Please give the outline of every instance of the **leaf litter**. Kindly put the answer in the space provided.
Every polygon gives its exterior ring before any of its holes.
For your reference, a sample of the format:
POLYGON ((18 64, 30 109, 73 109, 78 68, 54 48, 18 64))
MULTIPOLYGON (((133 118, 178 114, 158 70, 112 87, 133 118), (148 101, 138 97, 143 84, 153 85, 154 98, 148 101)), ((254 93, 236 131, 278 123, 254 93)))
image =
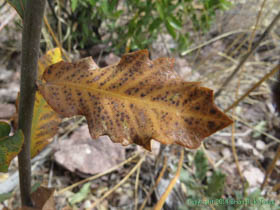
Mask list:
MULTIPOLYGON (((230 156, 224 160, 220 152, 219 148, 230 148, 230 140, 228 136, 231 133, 226 130, 222 132, 209 138, 209 140, 205 142, 208 149, 212 151, 218 155, 218 158, 214 158, 215 162, 221 161, 222 163, 219 167, 224 171, 231 169, 228 175, 230 179, 226 180, 231 182, 230 188, 226 185, 228 194, 233 189, 238 189, 240 182, 237 175, 235 179, 232 179, 232 174, 236 175, 235 166, 230 156)), ((207 62, 197 65, 193 60, 195 56, 191 56, 190 63, 192 69, 198 69, 200 73, 205 72, 210 74, 208 75, 202 75, 201 77, 204 82, 215 89, 220 85, 215 81, 223 81, 223 77, 222 72, 225 76, 229 71, 228 66, 234 65, 218 56, 214 56, 215 62, 210 57, 203 59, 207 62), (213 77, 208 77, 214 70, 216 71, 213 77), (227 71, 219 71, 224 68, 227 71)), ((257 80, 260 76, 261 72, 267 71, 269 66, 274 58, 278 54, 275 49, 263 52, 273 56, 266 56, 268 60, 262 60, 265 58, 261 53, 257 52, 252 62, 249 61, 246 67, 249 71, 241 80, 242 86, 245 90, 247 86, 252 83, 252 80, 257 80)), ((263 167, 269 164, 269 160, 273 157, 275 150, 275 143, 265 136, 263 135, 253 141, 250 137, 250 133, 247 135, 242 135, 252 130, 241 123, 237 123, 237 135, 241 136, 243 141, 247 142, 253 145, 260 140, 265 144, 265 151, 263 149, 264 159, 258 159, 263 167)), ((246 99, 238 108, 242 109, 241 115, 244 120, 248 118, 244 116, 251 110, 255 110, 255 106, 260 102, 266 105, 270 105, 269 92, 267 85, 265 83, 262 87, 246 99)), ((255 126, 259 120, 258 114, 265 115, 267 120, 272 118, 273 126, 267 128, 270 133, 277 136, 279 132, 274 130, 280 123, 273 123, 279 121, 278 117, 274 116, 273 110, 267 111, 256 111, 248 117, 251 117, 250 122, 255 126)), ((232 103, 234 94, 234 87, 229 87, 226 91, 230 93, 222 96, 216 101, 220 106, 225 108, 232 103)), ((144 164, 141 170, 141 177, 144 189, 149 183, 149 176, 156 174, 156 171, 150 170, 148 164, 144 164)), ((129 188, 125 188, 117 193, 102 205, 102 207, 115 206, 119 203, 114 200, 118 200, 117 196, 121 196, 129 188)), ((255 165, 254 155, 243 150, 237 148, 239 157, 250 160, 251 164, 255 165)), ((110 175, 106 181, 113 177, 113 183, 118 181, 117 177, 128 171, 126 169, 123 173, 110 175)), ((277 170, 269 184, 268 188, 279 179, 277 176, 277 170)), ((101 186, 104 181, 100 180, 100 182, 96 180, 93 184, 104 190, 104 185, 101 186)), ((165 148, 164 151, 168 152, 169 156, 173 156, 175 153, 172 145, 171 149, 165 148)), ((236 40, 238 36, 232 36, 225 40, 232 42, 236 40)), ((60 178, 62 180, 68 175, 66 170, 60 178)), ((133 179, 132 177, 129 190, 133 188, 133 179)), ((105 184, 106 188, 111 186, 108 180, 105 184)), ((129 200, 123 204, 131 204, 133 200, 129 200)), ((164 155, 162 149, 160 155, 164 155)), ((126 149, 126 151, 131 151, 131 149, 126 149)), ((153 201, 148 204, 149 205, 156 201, 153 201)), ((244 171, 246 171, 246 167, 244 167, 244 171)), ((241 55, 243 53, 237 52, 241 55)), ((269 197, 274 195, 270 194, 269 197)), ((57 186, 60 186, 57 182, 57 186)))

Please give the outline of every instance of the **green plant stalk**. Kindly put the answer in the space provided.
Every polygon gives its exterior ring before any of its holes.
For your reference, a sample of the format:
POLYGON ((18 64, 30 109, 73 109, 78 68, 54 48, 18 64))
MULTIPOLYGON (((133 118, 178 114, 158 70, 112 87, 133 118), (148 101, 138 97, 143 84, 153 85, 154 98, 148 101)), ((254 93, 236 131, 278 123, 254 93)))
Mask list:
POLYGON ((42 24, 45 6, 45 0, 27 0, 26 10, 24 12, 24 18, 22 44, 21 70, 20 93, 19 118, 19 123, 18 128, 22 130, 25 138, 23 146, 21 151, 18 156, 19 168, 19 176, 21 197, 22 205, 28 206, 32 206, 31 193, 31 164, 30 160, 31 130, 33 110, 35 97, 36 87, 35 83, 37 76, 37 66, 39 54, 40 41, 42 24))

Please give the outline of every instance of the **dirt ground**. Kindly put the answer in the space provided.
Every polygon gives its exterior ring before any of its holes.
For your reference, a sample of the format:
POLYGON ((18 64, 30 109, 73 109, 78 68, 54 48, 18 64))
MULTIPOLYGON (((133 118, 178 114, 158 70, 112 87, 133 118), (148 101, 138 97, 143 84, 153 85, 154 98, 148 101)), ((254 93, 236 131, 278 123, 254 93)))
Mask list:
MULTIPOLYGON (((96 209, 139 209, 141 205, 135 208, 135 203, 142 204, 152 187, 156 185, 155 189, 148 199, 144 209, 152 209, 160 198, 170 181, 174 176, 179 160, 181 147, 174 145, 160 145, 155 142, 151 153, 145 151, 140 147, 133 145, 125 147, 111 145, 110 140, 102 146, 93 144, 87 131, 85 119, 79 117, 64 120, 53 142, 37 157, 32 166, 34 184, 39 182, 43 186, 56 189, 55 196, 57 209, 84 209, 89 207, 108 192, 116 185, 122 181, 139 162, 145 156, 144 162, 125 182, 97 205, 96 209), (71 198, 86 185, 81 184, 72 188, 65 188, 71 185, 94 175, 100 174, 113 167, 117 167, 114 171, 97 178, 93 177, 90 183, 90 191, 81 201, 74 203, 70 208, 71 198), (160 182, 156 184, 156 180, 166 165, 167 168, 160 182), (75 151, 81 151, 92 150, 94 155, 82 155, 75 151), (93 150, 100 146, 108 150, 93 150), (125 165, 117 166, 125 160, 129 160, 125 165), (135 159, 128 159, 136 154, 135 159)), ((186 81, 201 81, 202 85, 217 91, 222 88, 222 94, 214 100, 221 110, 225 110, 259 81, 279 63, 280 47, 280 20, 273 28, 226 87, 220 87, 242 59, 254 45, 279 11, 280 5, 279 0, 270 0, 264 1, 253 0, 249 1, 235 1, 231 9, 223 13, 219 14, 210 31, 205 36, 198 36, 190 51, 183 56, 168 51, 168 44, 173 44, 169 36, 163 35, 164 43, 160 40, 151 46, 152 58, 169 55, 176 57, 176 70, 186 81)), ((217 169, 226 175, 223 199, 234 196, 239 192, 250 194, 261 187, 270 168, 271 170, 260 194, 267 200, 272 200, 280 205, 280 161, 275 158, 280 151, 280 119, 276 111, 272 97, 271 88, 276 81, 276 76, 271 76, 250 93, 233 108, 226 113, 235 120, 233 125, 207 138, 200 149, 205 152, 209 166, 208 175, 217 169), (275 165, 271 165, 275 159, 275 165)), ((21 29, 18 24, 18 17, 11 7, 0 7, 0 120, 9 120, 15 112, 15 101, 19 90, 20 68, 21 29), (12 19, 6 24, 4 20, 8 17, 12 19)), ((17 170, 17 157, 10 166, 9 173, 0 173, 0 194, 12 191, 11 198, 0 203, 0 210, 5 207, 14 208, 19 205, 19 188, 16 180, 17 170)), ((166 202, 164 209, 179 209, 184 203, 188 195, 188 188, 182 181, 178 180, 176 185, 166 202)), ((182 170, 187 171, 191 174, 195 172, 193 162, 196 151, 184 149, 185 156, 182 170)), ((118 61, 118 57, 112 53, 103 57, 101 62, 108 65, 118 61)), ((193 207, 188 209, 201 209, 193 207)))

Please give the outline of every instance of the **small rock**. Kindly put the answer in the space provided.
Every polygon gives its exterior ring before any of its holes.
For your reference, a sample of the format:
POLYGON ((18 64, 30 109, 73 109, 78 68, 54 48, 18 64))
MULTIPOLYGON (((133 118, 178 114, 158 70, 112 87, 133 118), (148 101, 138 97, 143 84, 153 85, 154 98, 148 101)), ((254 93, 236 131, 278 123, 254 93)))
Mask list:
POLYGON ((111 65, 116 63, 120 61, 120 57, 116 56, 114 53, 111 53, 109 54, 104 57, 104 61, 106 64, 107 65, 111 65))
POLYGON ((226 148, 221 149, 223 150, 221 151, 224 158, 228 158, 232 156, 230 149, 225 147, 226 148))
POLYGON ((86 174, 92 174, 101 173, 124 161, 125 157, 125 151, 124 147, 119 144, 112 142, 108 136, 102 136, 95 140, 91 139, 88 129, 87 125, 84 125, 76 131, 74 133, 68 140, 61 140, 57 146, 57 150, 54 156, 56 162, 57 162, 64 167, 73 172, 77 171, 86 174))
POLYGON ((266 148, 266 144, 262 141, 261 140, 257 140, 256 143, 256 148, 260 150, 264 150, 266 148))
POLYGON ((1 71, 0 76, 0 82, 7 82, 11 80, 9 79, 11 79, 13 75, 13 71, 9 70, 4 69, 6 68, 0 67, 0 73, 1 71))
POLYGON ((249 161, 240 161, 239 164, 242 172, 244 176, 249 183, 250 187, 252 187, 259 186, 263 181, 264 177, 264 173, 258 168, 252 165, 253 164, 249 161))
POLYGON ((192 71, 187 60, 182 58, 177 58, 175 64, 175 69, 176 71, 182 78, 187 79, 191 76, 192 72, 192 71))
POLYGON ((159 153, 160 151, 160 143, 158 141, 152 140, 151 141, 151 145, 152 155, 153 153, 156 157, 159 153))
POLYGON ((11 83, 7 86, 9 87, 1 88, 0 91, 0 104, 1 102, 4 103, 14 103, 16 101, 17 95, 19 91, 19 84, 15 83, 11 83))
POLYGON ((13 116, 16 111, 15 105, 11 104, 0 104, 0 119, 9 119, 13 116))
POLYGON ((258 168, 252 166, 248 166, 248 167, 244 173, 244 177, 246 178, 249 183, 251 187, 256 186, 258 186, 263 182, 264 176, 263 172, 258 168))

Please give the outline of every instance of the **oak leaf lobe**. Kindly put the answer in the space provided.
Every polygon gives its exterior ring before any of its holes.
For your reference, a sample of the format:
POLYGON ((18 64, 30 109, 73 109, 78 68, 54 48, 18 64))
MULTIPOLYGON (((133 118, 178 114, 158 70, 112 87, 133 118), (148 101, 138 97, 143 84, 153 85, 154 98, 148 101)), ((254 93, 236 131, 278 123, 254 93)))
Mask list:
POLYGON ((176 73, 173 69, 174 59, 168 58, 159 58, 153 61, 149 59, 147 50, 143 50, 126 54, 122 58, 119 63, 103 68, 99 68, 90 57, 82 59, 79 61, 72 63, 62 61, 47 68, 44 73, 42 82, 38 84, 39 90, 50 106, 57 112, 66 118, 75 115, 84 115, 87 120, 91 136, 95 139, 102 135, 109 135, 114 142, 118 142, 125 145, 135 143, 144 147, 150 151, 150 142, 152 138, 164 144, 169 144, 176 143, 189 148, 197 148, 204 138, 225 127, 232 123, 231 119, 226 116, 223 112, 219 110, 213 102, 213 91, 207 88, 203 87, 197 82, 185 82, 176 73))

